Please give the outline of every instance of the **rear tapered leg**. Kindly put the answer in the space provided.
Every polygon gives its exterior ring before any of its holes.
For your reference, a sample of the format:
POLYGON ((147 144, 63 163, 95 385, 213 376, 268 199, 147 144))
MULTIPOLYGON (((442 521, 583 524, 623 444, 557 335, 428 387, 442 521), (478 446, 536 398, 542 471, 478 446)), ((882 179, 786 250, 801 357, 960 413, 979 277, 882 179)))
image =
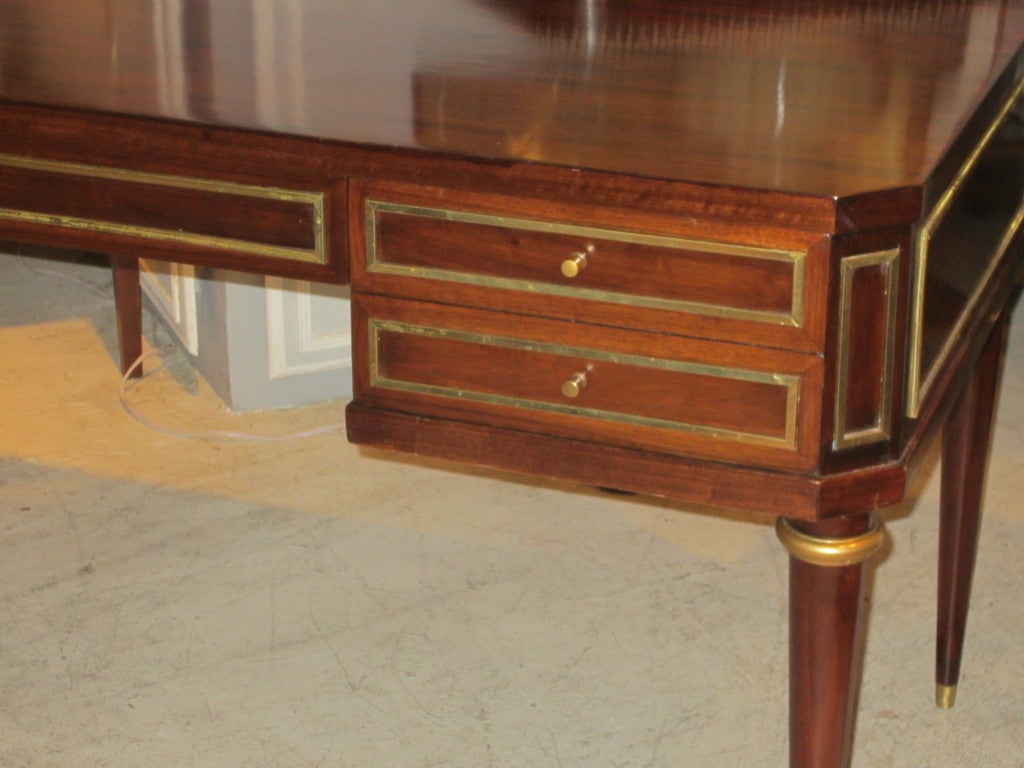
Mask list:
MULTIPOLYGON (((139 263, 137 258, 118 256, 111 257, 120 360, 122 373, 126 373, 142 354, 142 313, 141 290, 139 278, 139 263)), ((143 374, 140 366, 133 371, 133 377, 138 377, 143 374)))
POLYGON ((941 481, 936 671, 936 699, 939 707, 950 708, 954 704, 959 677, 981 517, 981 506, 999 369, 1005 337, 1006 321, 1005 314, 997 322, 965 387, 954 405, 943 431, 941 481))

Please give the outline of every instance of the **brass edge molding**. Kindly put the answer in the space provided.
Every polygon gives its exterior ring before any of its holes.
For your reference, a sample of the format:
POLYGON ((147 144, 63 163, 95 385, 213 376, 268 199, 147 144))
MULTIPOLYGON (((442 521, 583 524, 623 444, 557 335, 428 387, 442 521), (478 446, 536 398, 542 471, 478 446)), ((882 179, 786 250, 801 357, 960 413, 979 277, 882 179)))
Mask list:
MULTIPOLYGON (((921 330, 915 329, 916 357, 912 352, 911 365, 911 385, 917 382, 919 387, 910 394, 917 399, 909 405, 909 416, 916 417, 923 401, 942 368, 942 364, 952 351, 970 314, 1016 235, 1024 223, 1024 198, 1006 230, 986 268, 932 364, 924 377, 920 379, 920 335, 923 331, 923 297, 920 308, 921 318, 918 322, 921 330)), ((918 311, 915 297, 914 313, 918 311)))
POLYGON ((207 179, 134 170, 66 161, 61 161, 0 153, 0 164, 23 169, 149 184, 187 189, 191 189, 290 202, 302 202, 312 204, 324 197, 322 193, 259 185, 253 185, 214 179, 207 179))
POLYGON ((75 217, 41 214, 0 208, 0 219, 11 221, 45 225, 111 235, 134 237, 150 240, 207 248, 224 251, 242 251, 255 255, 313 263, 324 263, 324 257, 312 251, 228 238, 155 228, 113 223, 75 217))
POLYGON ((828 567, 841 567, 859 564, 872 556, 883 544, 885 537, 884 527, 877 517, 873 517, 870 530, 860 535, 842 539, 829 539, 816 537, 797 531, 784 517, 776 519, 776 535, 792 557, 800 561, 814 565, 828 567))
POLYGON ((543 221, 387 202, 367 198, 365 211, 366 219, 367 271, 418 278, 428 278, 467 284, 644 307, 802 328, 804 323, 804 296, 806 252, 764 248, 711 241, 629 232, 543 221), (541 283, 427 267, 382 263, 376 259, 376 216, 378 212, 480 225, 549 233, 683 250, 784 262, 792 266, 792 290, 789 312, 746 309, 684 300, 669 299, 547 283, 541 283))
POLYGON ((0 153, 0 165, 27 170, 207 192, 218 194, 311 205, 313 212, 314 245, 312 249, 274 245, 260 242, 130 224, 126 224, 82 217, 0 208, 0 220, 46 225, 112 235, 129 236, 221 250, 245 251, 255 255, 321 264, 326 263, 325 208, 324 192, 310 192, 216 180, 195 178, 20 156, 0 153))
POLYGON ((931 237, 947 214, 954 200, 987 147, 1003 124, 1018 100, 1024 95, 1024 79, 1020 79, 989 126, 933 209, 928 215, 918 231, 914 246, 914 260, 906 409, 909 417, 916 418, 923 402, 942 364, 952 349, 958 335, 995 269, 1024 220, 1024 200, 1005 233, 998 249, 965 306, 958 319, 928 371, 922 371, 924 307, 928 252, 931 237))
POLYGON ((894 374, 894 350, 895 352, 899 248, 848 257, 842 260, 840 267, 840 291, 838 345, 839 352, 835 400, 834 451, 846 448, 888 440, 891 435, 892 411, 892 390, 894 374), (884 267, 886 271, 883 295, 885 332, 880 390, 879 411, 873 425, 855 430, 847 430, 847 413, 850 359, 850 337, 852 329, 852 293, 854 278, 859 270, 875 266, 884 267))
POLYGON ((799 412, 801 377, 794 374, 770 373, 610 352, 478 333, 466 332, 371 318, 368 323, 369 343, 369 382, 372 387, 460 399, 489 404, 588 417, 601 420, 678 431, 737 442, 795 451, 797 447, 797 417, 799 412), (383 376, 379 369, 379 335, 381 331, 410 334, 432 338, 442 338, 478 344, 664 370, 779 386, 786 390, 785 434, 779 437, 714 427, 544 401, 538 401, 394 379, 383 376))

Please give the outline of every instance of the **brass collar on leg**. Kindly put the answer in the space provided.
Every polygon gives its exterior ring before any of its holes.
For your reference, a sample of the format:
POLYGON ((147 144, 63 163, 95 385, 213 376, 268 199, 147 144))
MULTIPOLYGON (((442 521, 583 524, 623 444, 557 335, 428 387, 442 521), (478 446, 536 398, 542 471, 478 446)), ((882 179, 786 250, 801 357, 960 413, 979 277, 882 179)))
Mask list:
POLYGON ((828 539, 811 536, 796 530, 785 518, 778 518, 776 522, 776 533, 781 542, 794 558, 814 565, 830 567, 841 567, 862 563, 878 550, 884 541, 884 527, 877 518, 873 519, 871 529, 863 534, 845 539, 828 539))

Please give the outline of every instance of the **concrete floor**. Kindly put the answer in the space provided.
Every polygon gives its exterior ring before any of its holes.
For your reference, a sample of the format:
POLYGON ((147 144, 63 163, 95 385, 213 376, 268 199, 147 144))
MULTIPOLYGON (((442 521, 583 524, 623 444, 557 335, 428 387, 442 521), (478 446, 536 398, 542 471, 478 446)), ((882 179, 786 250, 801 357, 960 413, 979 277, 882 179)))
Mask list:
MULTIPOLYGON (((0 260, 0 767, 116 767, 593 768, 784 766, 786 759, 786 558, 765 521, 684 513, 682 507, 360 450, 346 444, 342 433, 274 443, 183 440, 141 426, 119 405, 108 272, 99 266, 21 256, 0 260)), ((1024 424, 1024 324, 1019 315, 1011 334, 958 707, 949 713, 934 709, 932 673, 938 472, 933 447, 907 503, 886 513, 892 543, 875 573, 854 767, 1024 767, 1024 424)), ((179 361, 177 377, 156 372, 128 395, 139 412, 163 427, 184 431, 220 429, 270 436, 342 421, 343 402, 275 414, 229 415, 201 381, 193 387, 179 361)))

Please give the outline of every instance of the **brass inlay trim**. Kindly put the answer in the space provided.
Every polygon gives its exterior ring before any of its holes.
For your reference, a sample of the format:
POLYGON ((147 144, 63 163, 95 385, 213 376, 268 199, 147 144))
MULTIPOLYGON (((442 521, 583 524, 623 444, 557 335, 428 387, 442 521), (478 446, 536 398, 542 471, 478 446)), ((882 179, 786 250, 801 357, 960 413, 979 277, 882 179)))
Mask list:
POLYGON ((849 257, 843 260, 840 267, 839 350, 835 402, 835 420, 833 448, 836 450, 888 440, 891 435, 892 413, 892 389, 894 374, 894 355, 896 336, 896 325, 899 248, 849 257), (858 270, 877 266, 885 268, 884 304, 885 340, 883 354, 879 409, 873 424, 869 427, 852 430, 847 429, 847 415, 850 366, 850 339, 852 328, 852 294, 854 278, 858 270))
POLYGON ((725 243, 622 231, 421 206, 392 203, 368 199, 366 205, 367 268, 369 272, 417 278, 426 278, 489 287, 660 309, 801 328, 804 321, 804 293, 806 252, 748 246, 725 243), (734 256, 790 263, 792 270, 792 293, 789 312, 747 309, 678 299, 669 299, 545 282, 537 282, 429 267, 419 267, 380 261, 377 257, 377 212, 578 237, 734 256))
MULTIPOLYGON (((392 390, 447 397, 482 403, 588 417, 606 421, 685 432, 713 438, 790 450, 797 450, 797 419, 799 407, 801 379, 799 375, 770 373, 581 348, 493 335, 429 327, 394 321, 369 319, 369 374, 371 386, 392 390), (541 401, 388 378, 380 372, 379 337, 382 331, 466 342, 476 344, 677 372, 780 386, 786 391, 786 409, 784 434, 779 437, 631 414, 582 407, 565 403, 541 401)), ((560 382, 553 382, 554 391, 559 391, 560 382)))
POLYGON ((310 205, 312 209, 314 244, 312 249, 274 245, 260 242, 72 216, 0 208, 0 219, 114 235, 135 237, 226 251, 244 251, 255 255, 320 264, 326 263, 326 243, 323 193, 292 190, 288 189, 130 170, 71 162, 48 160, 0 153, 0 165, 28 170, 206 192, 211 193, 310 205))
POLYGON ((828 567, 843 567, 858 564, 870 558, 883 544, 885 537, 884 525, 875 516, 872 520, 871 529, 860 535, 843 539, 828 539, 816 537, 798 531, 784 518, 777 518, 776 523, 776 532, 779 539, 791 556, 798 560, 814 565, 828 567))
POLYGON ((923 402, 945 360, 951 352, 967 319, 1006 251, 1024 221, 1024 199, 1004 234, 999 246, 935 359, 927 371, 922 370, 924 311, 927 264, 930 239, 948 212, 955 198, 1016 103, 1024 94, 1024 78, 1017 83, 989 126, 933 209, 926 218, 917 234, 914 249, 914 265, 907 394, 907 414, 916 419, 923 402))

